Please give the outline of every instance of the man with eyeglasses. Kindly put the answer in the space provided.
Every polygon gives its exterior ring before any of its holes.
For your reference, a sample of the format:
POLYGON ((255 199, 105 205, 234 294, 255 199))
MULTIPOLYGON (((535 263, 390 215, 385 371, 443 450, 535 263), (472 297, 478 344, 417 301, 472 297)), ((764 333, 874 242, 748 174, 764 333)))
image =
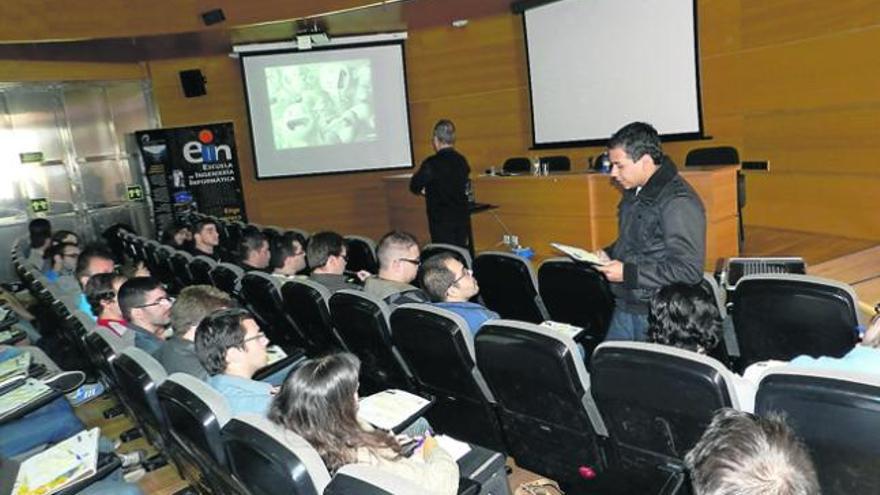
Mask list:
POLYGON ((152 277, 134 277, 126 282, 120 287, 117 297, 119 306, 129 329, 135 333, 135 346, 152 355, 157 354, 163 345, 165 338, 165 333, 170 324, 170 316, 173 299, 169 297, 159 281, 152 277))
POLYGON ((343 237, 337 233, 327 231, 314 234, 310 239, 307 246, 307 261, 312 270, 309 278, 314 281, 323 285, 332 292, 347 289, 360 290, 361 286, 349 281, 345 274, 345 270, 347 262, 347 249, 343 237))
POLYGON ((46 268, 44 274, 49 282, 56 283, 61 276, 74 277, 77 261, 80 255, 80 248, 76 244, 64 242, 50 246, 45 251, 45 264, 46 268))
POLYGON ((452 311, 462 317, 468 325, 468 329, 474 336, 487 320, 499 318, 498 314, 479 304, 469 301, 479 293, 479 286, 471 270, 467 268, 452 253, 440 253, 429 258, 422 266, 423 272, 422 279, 424 289, 434 302, 436 306, 452 311))
POLYGON ((388 233, 380 239, 377 249, 379 268, 378 276, 368 278, 365 282, 364 291, 369 294, 382 300, 391 307, 407 303, 426 303, 431 301, 421 289, 410 284, 417 278, 420 262, 420 251, 417 240, 409 233, 398 231, 393 231, 388 233))
POLYGON ((250 413, 264 415, 268 413, 269 406, 276 390, 271 384, 251 379, 256 372, 267 364, 268 355, 266 350, 269 342, 249 311, 237 308, 230 308, 215 311, 203 319, 196 330, 195 339, 195 350, 201 363, 209 374, 208 384, 226 398, 232 414, 250 413))

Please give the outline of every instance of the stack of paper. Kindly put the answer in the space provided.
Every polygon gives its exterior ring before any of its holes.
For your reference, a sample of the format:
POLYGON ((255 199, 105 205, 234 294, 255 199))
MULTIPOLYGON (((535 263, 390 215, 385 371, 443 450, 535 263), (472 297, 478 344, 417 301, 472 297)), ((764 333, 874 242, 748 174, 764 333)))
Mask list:
POLYGON ((94 475, 97 469, 99 428, 94 428, 88 431, 80 433, 59 443, 48 449, 25 460, 20 466, 12 494, 17 495, 48 495, 59 491, 81 480, 94 475))
POLYGON ((52 393, 53 389, 39 381, 28 378, 24 384, 0 396, 0 418, 9 413, 25 406, 32 401, 52 393))
POLYGON ((607 264, 607 261, 602 260, 593 253, 577 247, 556 243, 550 243, 552 247, 562 252, 574 260, 600 266, 607 264))
POLYGON ((358 418, 380 429, 388 431, 395 431, 397 427, 420 415, 432 403, 424 398, 405 391, 394 389, 390 389, 367 397, 361 398, 359 402, 358 418))
POLYGON ((13 357, 0 362, 0 381, 2 381, 9 377, 17 375, 25 375, 26 377, 31 361, 31 356, 29 352, 23 352, 13 357))
POLYGON ((570 324, 548 320, 539 324, 543 327, 551 329, 559 333, 567 336, 574 339, 583 331, 582 327, 575 326, 570 324))
POLYGON ((270 365, 287 357, 287 355, 283 349, 276 345, 267 347, 267 365, 270 365))

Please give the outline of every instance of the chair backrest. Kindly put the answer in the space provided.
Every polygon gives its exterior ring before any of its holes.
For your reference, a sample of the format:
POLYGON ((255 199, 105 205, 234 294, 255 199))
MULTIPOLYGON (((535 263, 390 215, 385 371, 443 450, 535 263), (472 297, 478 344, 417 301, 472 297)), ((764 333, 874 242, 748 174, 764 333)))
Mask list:
POLYGON ((220 289, 237 298, 239 297, 240 282, 244 274, 244 270, 236 265, 225 263, 219 263, 214 267, 210 273, 213 285, 220 289))
POLYGON ((235 417, 226 424, 221 433, 232 473, 246 486, 252 495, 275 495, 280 493, 298 495, 320 495, 330 481, 329 473, 319 455, 309 443, 294 433, 269 421, 265 416, 251 415, 241 415, 235 417))
POLYGON ((374 466, 362 464, 350 464, 341 467, 325 490, 323 495, 419 495, 425 493, 424 487, 412 481, 400 477, 374 466))
POLYGON ((420 259, 423 261, 437 254, 444 253, 451 253, 467 268, 471 269, 473 266, 472 258, 469 251, 465 248, 455 245, 443 243, 429 243, 421 249, 420 259))
POLYGON ((577 487, 585 481, 578 476, 578 468, 586 466, 600 472, 605 467, 596 437, 606 435, 605 427, 590 393, 590 376, 587 372, 581 351, 569 336, 546 327, 520 321, 502 320, 490 320, 483 325, 475 338, 475 352, 477 364, 499 406, 499 413, 509 452, 521 467, 577 487))
POLYGON ((160 280, 167 287, 176 287, 176 280, 171 260, 175 251, 175 249, 165 245, 158 245, 154 251, 154 257, 156 264, 156 271, 151 270, 152 275, 160 280))
POLYGON ((217 262, 211 258, 201 255, 193 257, 190 263, 189 268, 192 284, 213 285, 213 281, 211 277, 211 271, 217 266, 217 262))
POLYGON ((189 266, 193 259, 192 255, 186 252, 180 250, 176 250, 171 257, 171 264, 173 269, 173 273, 178 291, 183 289, 185 287, 193 284, 192 276, 190 272, 189 266))
POLYGON ((277 239, 282 236, 283 229, 273 226, 267 226, 262 229, 262 233, 266 236, 270 246, 274 246, 277 239))
POLYGON ((805 275, 779 274, 775 275, 754 275, 743 277, 738 283, 732 297, 732 317, 743 368, 755 362, 771 359, 786 361, 800 355, 841 357, 855 345, 859 323, 857 307, 857 298, 852 288, 840 282, 805 275))
POLYGON ((378 273, 378 262, 376 252, 376 245, 375 241, 366 237, 354 235, 348 235, 344 237, 346 243, 347 257, 346 271, 353 273, 364 270, 374 274, 378 273))
POLYGON ((726 165, 738 165, 740 161, 738 152, 736 148, 731 146, 720 146, 714 147, 697 148, 689 151, 686 156, 685 161, 685 166, 703 166, 726 165))
POLYGON ((503 438, 494 408, 495 400, 476 364, 473 337, 465 321, 458 315, 450 311, 427 304, 406 304, 394 309, 390 318, 393 341, 408 364, 417 382, 419 389, 435 397, 436 401, 428 412, 429 421, 438 430, 457 438, 495 449, 504 450, 503 438))
POLYGON ((809 448, 823 493, 831 495, 865 493, 877 493, 880 488, 880 473, 877 469, 877 459, 880 454, 880 430, 876 427, 880 419, 880 376, 839 371, 810 369, 804 367, 786 366, 770 370, 764 374, 757 391, 755 412, 760 415, 776 412, 784 413, 788 423, 809 448))
POLYGON ((322 284, 306 279, 297 278, 289 281, 282 285, 281 289, 282 309, 302 333, 307 342, 307 349, 313 350, 314 356, 337 350, 347 349, 334 329, 332 324, 328 302, 332 293, 322 284))
POLYGON ((526 173, 531 171, 531 161, 526 157, 512 157, 507 159, 506 159, 502 167, 502 170, 507 173, 526 173))
POLYGON ((582 341, 588 355, 605 339, 614 306, 614 297, 604 276, 593 268, 584 264, 579 264, 567 258, 551 258, 542 263, 538 270, 538 282, 541 298, 545 305, 551 320, 575 325, 584 329, 584 337, 582 341))
POLYGON ((411 373, 391 341, 388 306, 381 300, 359 291, 345 289, 335 293, 329 300, 331 319, 335 328, 348 349, 359 357, 361 361, 362 387, 368 390, 372 388, 376 391, 388 388, 412 389, 411 373))
POLYGON ((478 254, 474 261, 474 274, 479 284, 481 297, 488 308, 498 313, 503 318, 539 323, 550 318, 538 292, 536 278, 530 265, 526 260, 510 253, 489 251, 478 254))
POLYGON ((726 294, 722 289, 712 273, 704 271, 703 278, 700 283, 701 288, 710 296, 715 303, 721 317, 724 318, 727 316, 726 301, 726 294))
POLYGON ((167 422, 159 404, 157 389, 167 377, 165 370, 159 362, 143 350, 133 347, 129 347, 122 352, 113 363, 119 383, 121 392, 127 397, 128 404, 151 442, 160 446, 164 446, 164 439, 167 433, 167 422))
POLYGON ((119 385, 113 363, 124 349, 124 345, 120 338, 105 327, 98 327, 92 333, 87 336, 87 344, 95 351, 97 351, 99 357, 94 360, 100 374, 104 382, 114 389, 118 389, 119 385))
POLYGON ((547 164, 548 171, 552 172, 557 171, 567 171, 571 170, 571 164, 569 156, 559 155, 553 156, 543 156, 539 158, 541 164, 547 164))
POLYGON ((252 271, 244 274, 240 283, 240 294, 247 307, 255 316, 263 331, 272 343, 280 346, 286 350, 305 347, 306 341, 295 324, 282 309, 280 290, 282 283, 277 277, 260 272, 252 271))
POLYGON ((156 253, 157 249, 162 245, 158 241, 151 239, 145 239, 143 243, 145 258, 145 262, 147 267, 154 276, 158 276, 159 269, 156 253))
POLYGON ((592 392, 612 440, 625 465, 647 468, 669 465, 681 465, 684 455, 695 445, 710 422, 715 411, 724 407, 740 408, 740 401, 735 388, 733 374, 715 359, 697 353, 658 344, 627 342, 606 342, 597 348, 591 359, 592 392))

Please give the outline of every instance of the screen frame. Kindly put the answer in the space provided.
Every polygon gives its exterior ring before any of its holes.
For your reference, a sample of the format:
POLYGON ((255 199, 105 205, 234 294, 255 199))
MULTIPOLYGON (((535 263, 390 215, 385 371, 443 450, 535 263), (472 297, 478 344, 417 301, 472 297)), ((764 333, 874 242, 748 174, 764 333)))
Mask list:
POLYGON ((416 166, 412 134, 412 124, 407 73, 405 39, 368 42, 345 43, 314 47, 307 50, 300 50, 296 48, 268 48, 264 50, 250 50, 238 53, 240 74, 245 100, 246 117, 248 124, 252 162, 255 180, 260 181, 306 177, 326 176, 380 172, 413 170, 416 166), (320 51, 329 51, 347 49, 378 47, 379 46, 399 46, 402 65, 404 96, 407 121, 406 125, 409 142, 409 155, 410 165, 401 167, 390 167, 327 171, 294 174, 272 175, 261 175, 257 160, 257 153, 254 135, 254 127, 252 119, 251 105, 245 68, 245 58, 296 53, 310 53, 320 51))

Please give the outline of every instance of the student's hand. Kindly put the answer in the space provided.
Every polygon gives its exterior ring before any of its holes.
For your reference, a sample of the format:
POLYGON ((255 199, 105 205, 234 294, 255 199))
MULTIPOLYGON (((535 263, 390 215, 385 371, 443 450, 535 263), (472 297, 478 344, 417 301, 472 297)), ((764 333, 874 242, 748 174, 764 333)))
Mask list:
POLYGON ((361 270, 356 273, 357 278, 362 282, 363 282, 368 278, 372 276, 373 275, 369 272, 365 270, 361 270))
POLYGON ((599 260, 603 262, 607 262, 611 261, 611 259, 605 251, 600 249, 601 250, 598 250, 593 253, 599 260))
POLYGON ((280 390, 280 386, 273 386, 270 392, 271 395, 276 395, 278 394, 280 390))
POLYGON ((604 274, 609 282, 623 282, 623 268, 624 264, 618 260, 610 260, 607 264, 594 267, 604 274))

